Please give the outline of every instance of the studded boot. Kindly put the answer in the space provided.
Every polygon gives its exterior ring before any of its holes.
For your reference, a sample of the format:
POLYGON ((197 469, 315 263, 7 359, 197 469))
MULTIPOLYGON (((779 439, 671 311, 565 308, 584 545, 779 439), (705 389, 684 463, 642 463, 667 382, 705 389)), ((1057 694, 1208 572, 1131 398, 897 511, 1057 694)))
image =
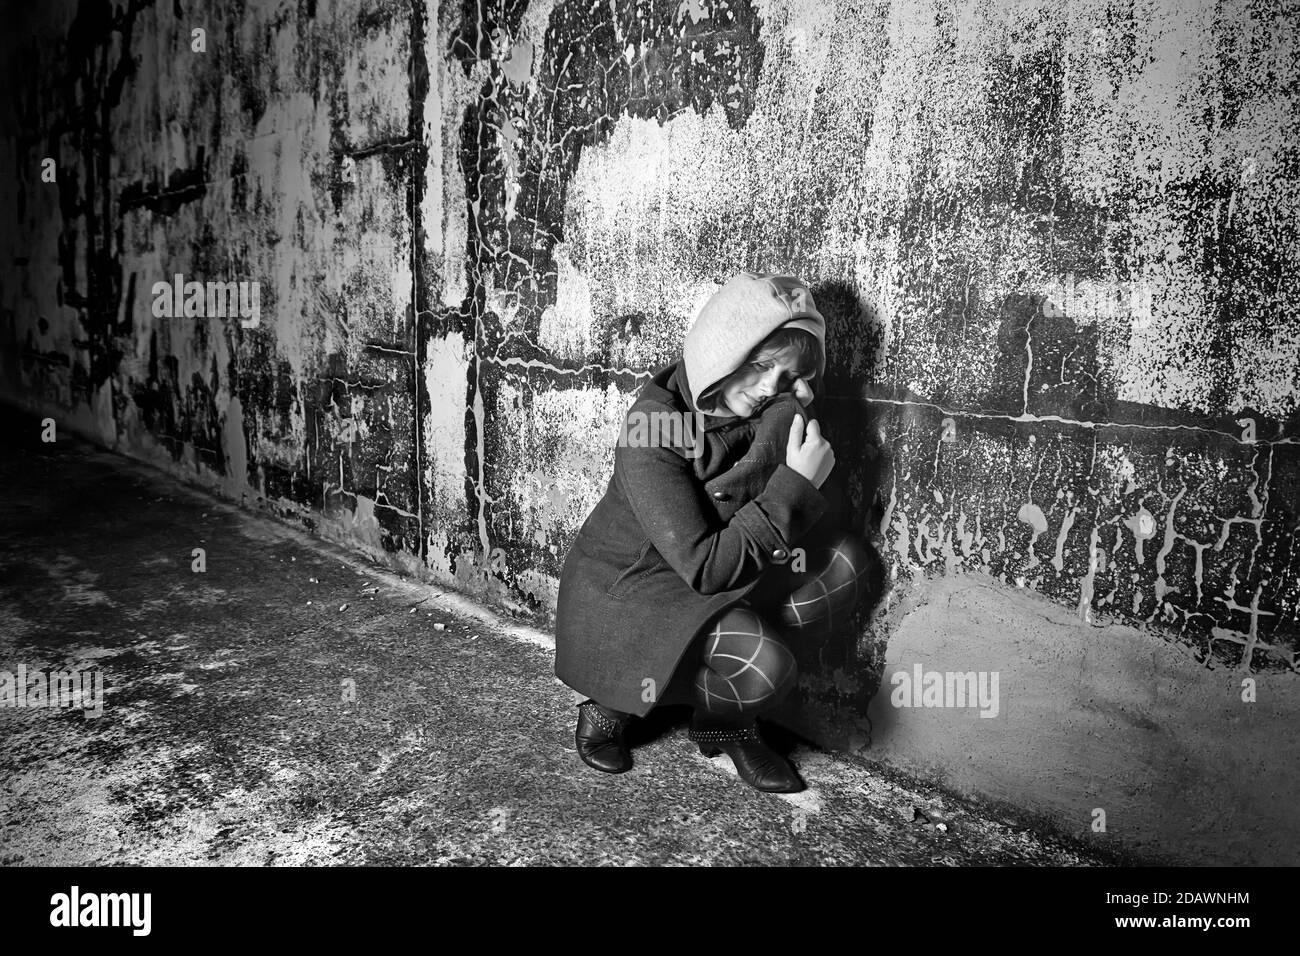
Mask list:
POLYGON ((575 741, 579 756, 589 766, 606 773, 622 773, 632 768, 632 759, 624 738, 623 733, 631 715, 602 706, 590 699, 578 706, 579 715, 575 732, 575 741))
POLYGON ((697 715, 692 721, 688 737, 699 745, 701 752, 708 758, 724 752, 731 758, 741 778, 751 786, 763 792, 782 793, 799 792, 807 788, 789 762, 763 742, 752 719, 726 722, 706 718, 702 719, 697 715))

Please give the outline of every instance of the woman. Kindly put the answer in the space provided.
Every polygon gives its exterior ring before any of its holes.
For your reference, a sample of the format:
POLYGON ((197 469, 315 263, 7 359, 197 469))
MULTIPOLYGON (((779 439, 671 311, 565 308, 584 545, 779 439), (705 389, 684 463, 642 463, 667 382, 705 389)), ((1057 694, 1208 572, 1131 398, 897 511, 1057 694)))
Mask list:
POLYGON ((778 704, 794 683, 797 667, 784 637, 832 625, 851 612, 867 562, 860 541, 836 530, 838 496, 827 480, 836 461, 810 405, 823 378, 825 323, 806 285, 794 277, 740 273, 706 302, 686 338, 681 360, 657 372, 631 407, 615 452, 615 469, 607 490, 582 527, 565 561, 558 598, 556 675, 589 699, 580 704, 575 738, 581 759, 598 770, 619 774, 633 765, 623 735, 628 721, 663 703, 690 703, 695 710, 689 735, 707 756, 726 751, 747 783, 768 792, 794 792, 804 788, 794 769, 759 737, 754 717, 778 704))

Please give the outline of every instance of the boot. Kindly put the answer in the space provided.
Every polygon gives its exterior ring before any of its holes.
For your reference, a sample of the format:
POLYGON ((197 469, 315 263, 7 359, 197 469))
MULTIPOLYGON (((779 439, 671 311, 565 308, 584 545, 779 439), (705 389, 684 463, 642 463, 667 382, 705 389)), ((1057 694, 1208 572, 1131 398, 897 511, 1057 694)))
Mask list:
POLYGON ((688 737, 699 745, 701 752, 708 758, 724 752, 731 758, 741 778, 751 786, 763 792, 782 793, 799 792, 807 788, 791 765, 762 741, 758 734, 755 722, 751 719, 729 722, 705 721, 697 717, 692 720, 688 737))
POLYGON ((623 732, 630 718, 629 714, 603 707, 592 700, 587 700, 578 706, 579 714, 575 735, 578 754, 587 765, 606 773, 622 773, 632 768, 632 759, 623 737, 623 732))

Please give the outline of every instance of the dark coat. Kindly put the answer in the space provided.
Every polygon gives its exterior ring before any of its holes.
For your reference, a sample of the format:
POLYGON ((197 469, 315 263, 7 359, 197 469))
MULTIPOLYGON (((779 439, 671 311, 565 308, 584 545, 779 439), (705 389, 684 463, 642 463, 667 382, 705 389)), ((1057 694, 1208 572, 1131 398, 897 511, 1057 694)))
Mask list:
MULTIPOLYGON (((648 712, 666 687, 680 659, 706 623, 762 584, 764 571, 790 561, 790 551, 833 514, 838 504, 829 484, 822 485, 829 497, 784 463, 790 427, 796 412, 815 418, 813 407, 804 410, 792 394, 780 395, 750 419, 708 417, 700 445, 691 445, 689 434, 659 435, 661 442, 621 442, 616 449, 614 472, 604 496, 588 517, 566 557, 558 594, 555 673, 565 684, 604 705, 641 716, 648 712)), ((697 411, 676 362, 655 374, 628 411, 628 435, 648 412, 688 415, 697 411)))

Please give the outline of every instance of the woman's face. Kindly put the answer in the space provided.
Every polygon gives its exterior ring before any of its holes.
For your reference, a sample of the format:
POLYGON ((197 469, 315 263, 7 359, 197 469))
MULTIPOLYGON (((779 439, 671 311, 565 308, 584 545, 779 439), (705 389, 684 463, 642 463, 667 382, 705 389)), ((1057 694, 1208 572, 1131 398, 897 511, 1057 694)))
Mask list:
POLYGON ((801 377, 797 361, 798 352, 789 347, 781 349, 763 349, 748 363, 729 376, 720 387, 719 395, 726 408, 739 417, 747 417, 753 414, 768 400, 781 392, 792 392, 802 404, 807 405, 813 396, 809 382, 811 375, 801 377))

